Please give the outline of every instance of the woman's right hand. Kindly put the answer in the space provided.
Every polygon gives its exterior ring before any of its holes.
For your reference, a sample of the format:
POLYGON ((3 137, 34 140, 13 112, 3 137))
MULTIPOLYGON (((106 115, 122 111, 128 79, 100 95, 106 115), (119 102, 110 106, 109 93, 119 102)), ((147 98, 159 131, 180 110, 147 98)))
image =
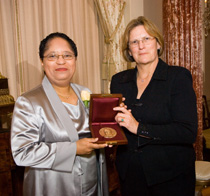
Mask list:
POLYGON ((84 138, 82 139, 81 139, 76 142, 77 148, 76 154, 79 155, 90 154, 93 150, 107 147, 107 144, 100 144, 94 143, 98 141, 98 138, 84 138))
POLYGON ((122 126, 126 128, 132 133, 137 134, 137 130, 139 125, 139 123, 134 117, 132 114, 130 109, 127 109, 127 106, 123 105, 122 107, 120 104, 120 106, 113 108, 113 110, 118 112, 116 116, 115 117, 116 122, 121 126, 122 126))

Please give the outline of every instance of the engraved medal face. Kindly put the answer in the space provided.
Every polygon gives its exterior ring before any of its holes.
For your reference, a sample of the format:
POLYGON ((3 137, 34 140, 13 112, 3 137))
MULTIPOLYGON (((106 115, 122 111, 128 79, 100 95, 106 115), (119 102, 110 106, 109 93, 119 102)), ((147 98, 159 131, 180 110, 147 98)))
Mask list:
POLYGON ((107 127, 103 127, 105 128, 101 128, 99 131, 99 134, 105 138, 112 138, 116 136, 117 134, 117 133, 113 128, 107 127))

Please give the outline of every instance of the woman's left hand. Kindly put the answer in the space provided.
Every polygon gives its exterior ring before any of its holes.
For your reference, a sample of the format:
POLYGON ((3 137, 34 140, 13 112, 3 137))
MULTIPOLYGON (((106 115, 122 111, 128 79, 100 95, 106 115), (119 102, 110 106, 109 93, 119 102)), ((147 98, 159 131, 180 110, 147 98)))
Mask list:
POLYGON ((130 109, 129 111, 125 105, 124 106, 120 106, 113 108, 114 111, 118 111, 118 113, 115 117, 116 123, 117 121, 119 125, 124 127, 128 129, 131 132, 135 134, 137 134, 137 130, 139 123, 133 116, 130 109))

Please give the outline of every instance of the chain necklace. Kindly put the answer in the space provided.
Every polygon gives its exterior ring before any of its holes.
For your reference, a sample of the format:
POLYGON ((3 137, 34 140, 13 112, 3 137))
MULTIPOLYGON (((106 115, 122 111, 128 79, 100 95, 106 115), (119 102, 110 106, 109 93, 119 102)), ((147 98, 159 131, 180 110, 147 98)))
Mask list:
POLYGON ((146 81, 145 80, 150 76, 150 72, 145 78, 138 78, 140 79, 140 83, 141 81, 142 83, 146 81))
POLYGON ((63 95, 57 92, 58 95, 66 99, 69 99, 70 97, 70 95, 66 96, 68 95, 63 95))

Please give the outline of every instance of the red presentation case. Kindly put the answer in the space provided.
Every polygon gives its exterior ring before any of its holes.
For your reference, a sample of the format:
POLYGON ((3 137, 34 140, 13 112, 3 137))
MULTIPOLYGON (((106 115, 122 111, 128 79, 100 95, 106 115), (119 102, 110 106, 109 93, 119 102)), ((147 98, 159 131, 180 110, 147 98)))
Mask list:
POLYGON ((127 139, 122 129, 119 125, 115 120, 115 115, 116 117, 117 112, 113 110, 114 107, 119 106, 122 101, 122 95, 120 94, 91 94, 90 99, 90 105, 89 124, 92 135, 92 137, 96 137, 99 138, 98 142, 96 143, 106 143, 112 145, 120 145, 127 144, 127 139), (111 138, 107 138, 101 135, 101 131, 100 131, 102 128, 109 129, 111 128, 114 132, 113 136, 111 138))

